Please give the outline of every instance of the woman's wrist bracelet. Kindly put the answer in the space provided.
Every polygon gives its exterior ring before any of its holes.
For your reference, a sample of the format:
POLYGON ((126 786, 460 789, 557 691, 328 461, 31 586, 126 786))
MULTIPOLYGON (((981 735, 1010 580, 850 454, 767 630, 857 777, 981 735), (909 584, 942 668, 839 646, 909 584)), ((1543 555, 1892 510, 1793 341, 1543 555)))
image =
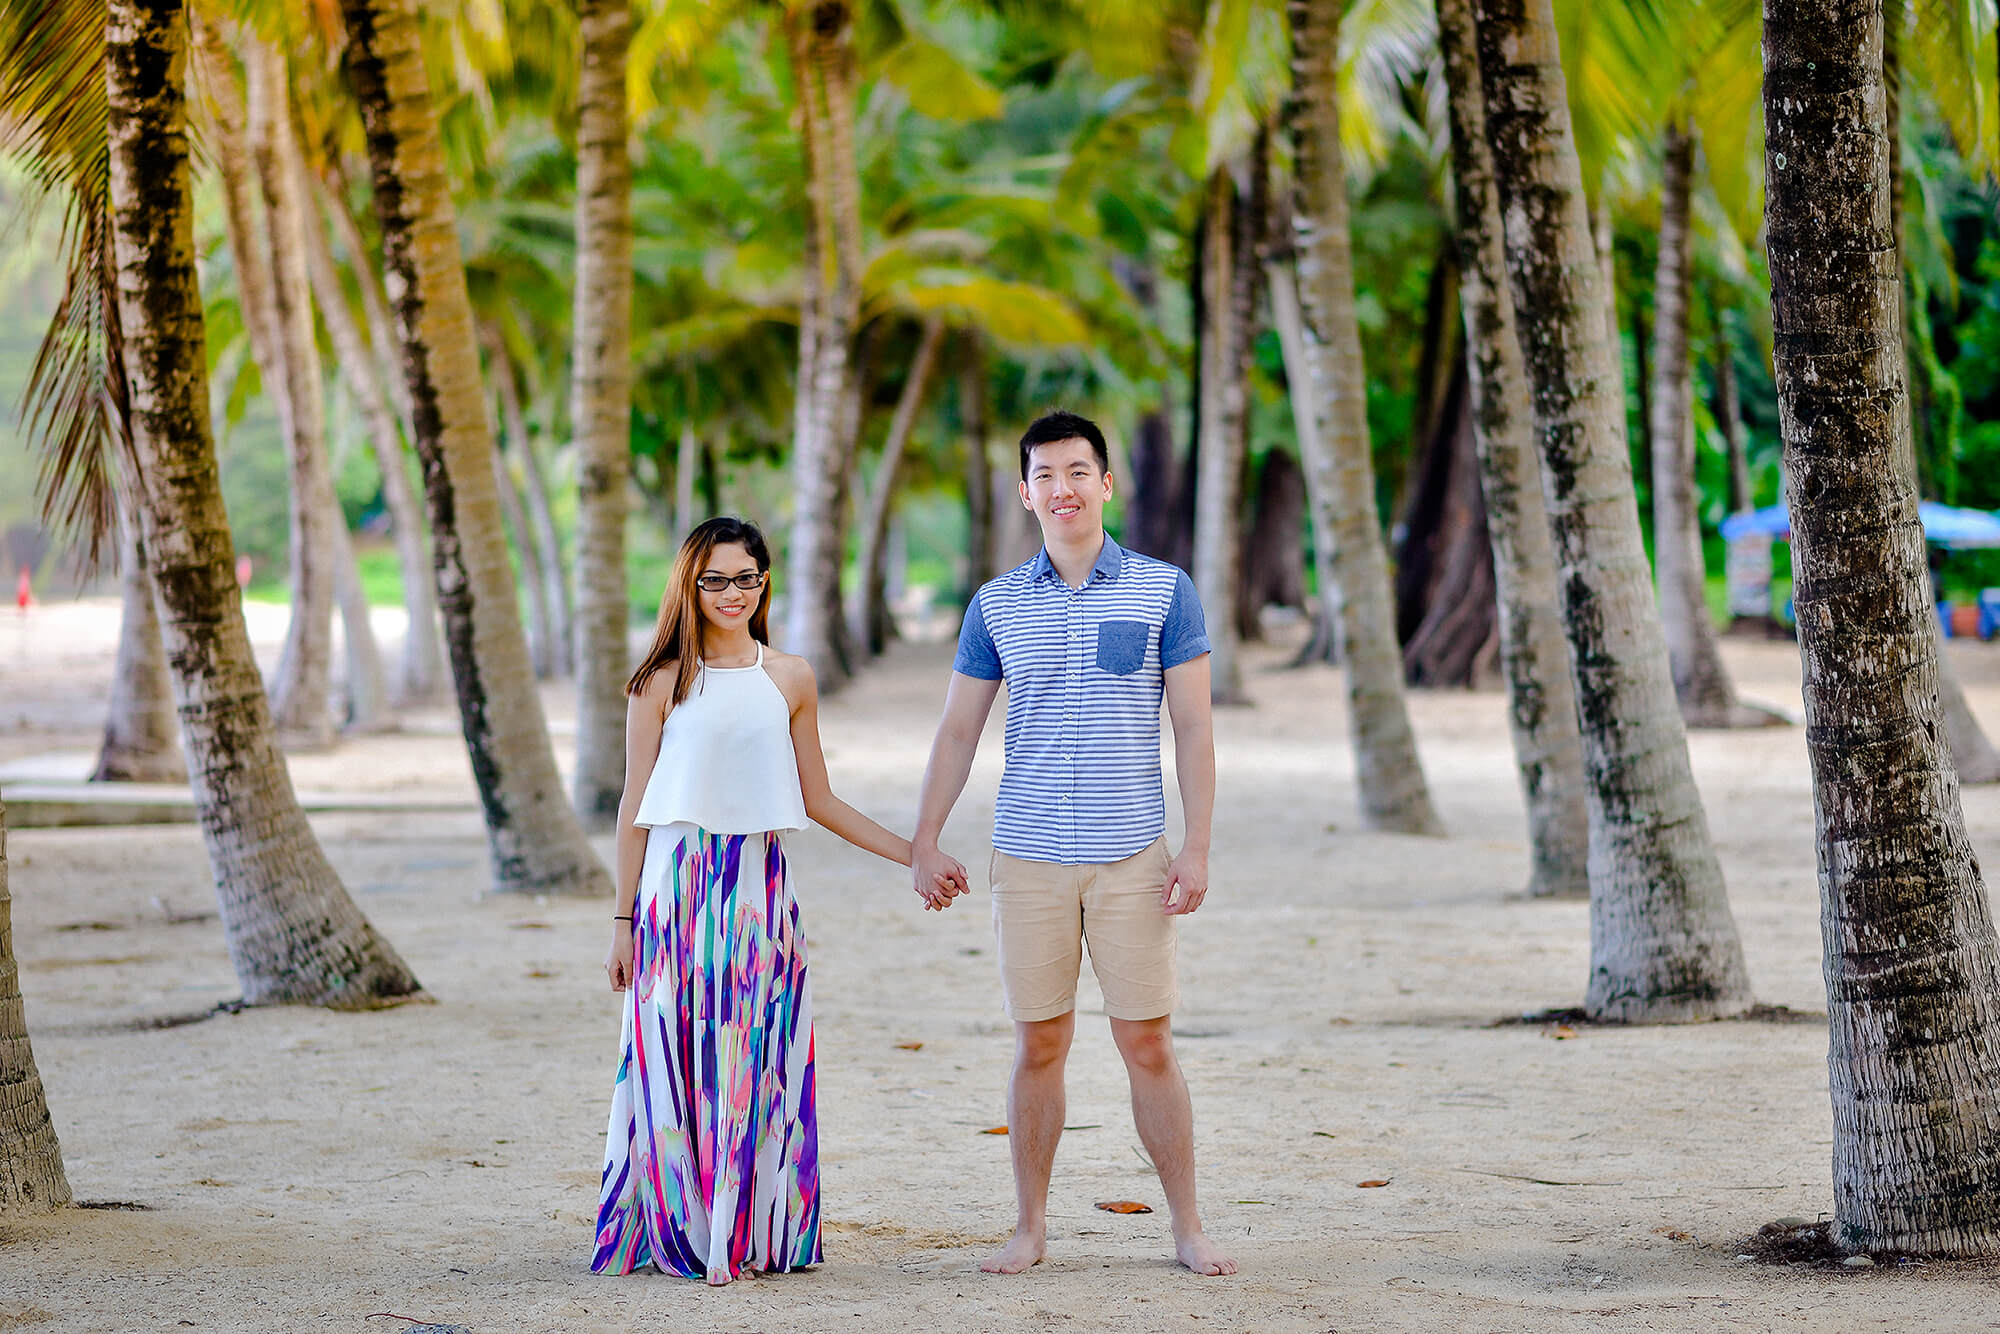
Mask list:
POLYGON ((614 915, 613 920, 619 920, 632 921, 634 917, 627 915, 614 915))

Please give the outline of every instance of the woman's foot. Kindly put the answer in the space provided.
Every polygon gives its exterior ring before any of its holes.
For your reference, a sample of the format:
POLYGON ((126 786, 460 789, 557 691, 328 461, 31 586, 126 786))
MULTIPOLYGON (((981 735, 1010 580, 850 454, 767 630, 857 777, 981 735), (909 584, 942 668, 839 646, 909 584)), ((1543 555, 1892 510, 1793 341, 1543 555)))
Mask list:
POLYGON ((1231 1275, 1237 1272, 1237 1263, 1203 1232, 1198 1232, 1176 1241, 1176 1256, 1179 1262, 1198 1275, 1211 1276, 1231 1275))
POLYGON ((1018 1229, 1007 1244, 981 1262, 980 1268, 984 1273, 1015 1274, 1024 1272, 1042 1260, 1045 1254, 1045 1241, 1041 1234, 1018 1229))

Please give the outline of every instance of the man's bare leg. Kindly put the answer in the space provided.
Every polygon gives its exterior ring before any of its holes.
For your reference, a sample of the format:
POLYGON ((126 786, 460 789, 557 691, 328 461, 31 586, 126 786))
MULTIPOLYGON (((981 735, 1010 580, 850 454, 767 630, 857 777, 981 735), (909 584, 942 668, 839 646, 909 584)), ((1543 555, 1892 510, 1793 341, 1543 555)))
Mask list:
POLYGON ((1024 1272, 1042 1259, 1045 1252, 1047 1196, 1065 1112, 1064 1067, 1074 1029, 1073 1010, 1052 1020, 1016 1023, 1017 1050, 1008 1088, 1009 1141, 1017 1198, 1017 1225, 1011 1241, 980 1264, 985 1272, 1012 1274, 1024 1272))
POLYGON ((1173 1049, 1169 1016, 1146 1020, 1111 1020, 1112 1034, 1128 1070, 1136 1127, 1157 1171, 1170 1208, 1177 1259, 1195 1273, 1210 1276, 1235 1274, 1237 1265, 1203 1230, 1197 1208, 1193 1157, 1191 1100, 1173 1049))

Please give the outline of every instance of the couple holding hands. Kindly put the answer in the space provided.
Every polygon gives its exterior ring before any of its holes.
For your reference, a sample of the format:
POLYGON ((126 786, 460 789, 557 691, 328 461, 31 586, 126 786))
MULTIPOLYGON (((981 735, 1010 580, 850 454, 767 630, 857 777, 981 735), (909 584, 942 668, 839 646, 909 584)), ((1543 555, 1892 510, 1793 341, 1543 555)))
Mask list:
POLYGON ((1047 1191, 1064 1118, 1064 1078, 1082 950, 1086 943, 1130 1082, 1135 1120, 1170 1207, 1177 1260, 1199 1275, 1233 1274, 1235 1263, 1203 1232, 1196 1204, 1190 1099, 1172 1048, 1176 917, 1197 910, 1205 895, 1215 779, 1207 634, 1192 582, 1176 567, 1121 549, 1102 529, 1112 483, 1103 433, 1088 419, 1057 411, 1035 421, 1020 440, 1021 501, 1039 520, 1045 547, 1034 559, 983 585, 967 608, 941 722, 924 777, 914 841, 897 836, 833 795, 818 735, 816 678, 805 660, 767 648, 769 550, 755 525, 725 517, 699 524, 679 549, 651 648, 629 684, 627 777, 617 831, 618 908, 606 970, 622 1004, 622 1045, 608 1126, 592 1270, 625 1274, 644 1265, 720 1285, 749 1270, 781 1273, 821 1262, 812 1006, 804 939, 782 833, 815 822, 857 846, 911 867, 914 892, 940 910, 971 888, 967 869, 936 846, 1003 680, 1008 686, 1005 766, 996 805, 989 887, 1007 1009, 1017 1032, 1007 1111, 1018 1214, 1012 1239, 980 1265, 990 1273, 1022 1273, 1044 1257, 1047 1191), (1168 853, 1159 730, 1162 696, 1171 716, 1187 839, 1177 856, 1168 853))

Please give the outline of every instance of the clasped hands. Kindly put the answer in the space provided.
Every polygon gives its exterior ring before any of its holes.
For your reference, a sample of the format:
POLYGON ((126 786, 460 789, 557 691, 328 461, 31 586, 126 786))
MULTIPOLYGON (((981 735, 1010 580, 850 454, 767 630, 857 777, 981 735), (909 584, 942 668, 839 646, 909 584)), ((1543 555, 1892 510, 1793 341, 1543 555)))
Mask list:
POLYGON ((912 888, 924 901, 926 910, 943 910, 949 906, 954 897, 970 893, 969 871, 962 863, 932 845, 926 846, 920 844, 913 847, 912 864, 912 888))

